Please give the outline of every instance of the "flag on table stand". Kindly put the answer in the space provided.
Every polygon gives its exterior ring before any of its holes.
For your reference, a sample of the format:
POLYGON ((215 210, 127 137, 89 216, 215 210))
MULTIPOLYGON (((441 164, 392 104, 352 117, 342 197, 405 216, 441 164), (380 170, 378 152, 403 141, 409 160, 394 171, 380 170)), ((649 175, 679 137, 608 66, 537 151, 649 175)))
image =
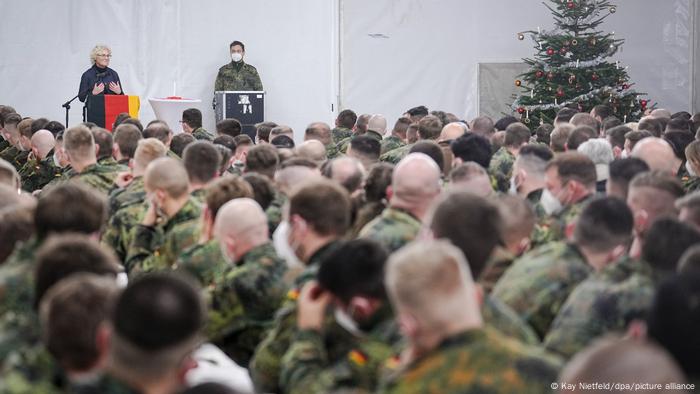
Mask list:
POLYGON ((118 114, 125 112, 129 114, 131 118, 138 118, 140 106, 140 101, 138 96, 117 95, 100 95, 89 97, 87 107, 87 121, 95 123, 100 127, 106 128, 107 130, 112 131, 112 126, 118 114))

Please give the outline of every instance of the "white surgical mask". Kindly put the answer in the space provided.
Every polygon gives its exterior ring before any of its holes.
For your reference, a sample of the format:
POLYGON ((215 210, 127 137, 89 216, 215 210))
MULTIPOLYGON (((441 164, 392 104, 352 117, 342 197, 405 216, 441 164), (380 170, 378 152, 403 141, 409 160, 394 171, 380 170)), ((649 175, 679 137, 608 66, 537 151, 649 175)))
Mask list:
POLYGON ((346 330, 350 333, 357 336, 364 336, 364 335, 358 325, 352 317, 344 310, 340 308, 336 307, 334 311, 334 316, 337 323, 346 330))
POLYGON ((556 196, 554 196, 546 187, 542 194, 540 201, 546 213, 550 215, 558 213, 563 207, 561 203, 556 196))
POLYGON ((304 264, 301 262, 288 242, 288 235, 290 228, 288 221, 282 221, 275 230, 272 237, 273 245, 278 255, 285 260, 289 268, 295 268, 304 267, 304 264))
POLYGON ((697 177, 698 175, 694 170, 690 164, 690 162, 686 161, 685 166, 686 169, 688 173, 691 177, 697 177))
POLYGON ((241 53, 231 53, 231 59, 235 62, 239 62, 241 61, 243 56, 242 55, 241 53))
POLYGON ((623 150, 620 155, 622 159, 628 158, 629 155, 628 154, 627 150, 623 150))
POLYGON ((55 166, 59 168, 61 168, 60 161, 57 155, 57 153, 54 153, 52 157, 53 157, 53 161, 55 166))

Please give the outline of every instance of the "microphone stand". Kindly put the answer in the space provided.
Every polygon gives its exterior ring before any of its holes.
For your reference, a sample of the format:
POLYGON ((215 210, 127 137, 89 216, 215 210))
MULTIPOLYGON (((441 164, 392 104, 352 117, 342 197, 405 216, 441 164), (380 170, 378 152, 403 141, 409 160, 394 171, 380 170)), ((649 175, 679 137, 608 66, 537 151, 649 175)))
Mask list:
MULTIPOLYGON (((65 127, 68 128, 69 120, 69 112, 71 107, 71 103, 77 98, 83 94, 88 93, 91 89, 92 88, 88 88, 88 89, 82 92, 80 92, 61 106, 66 109, 66 116, 65 127)), ((83 110, 83 121, 85 121, 85 107, 83 110)))

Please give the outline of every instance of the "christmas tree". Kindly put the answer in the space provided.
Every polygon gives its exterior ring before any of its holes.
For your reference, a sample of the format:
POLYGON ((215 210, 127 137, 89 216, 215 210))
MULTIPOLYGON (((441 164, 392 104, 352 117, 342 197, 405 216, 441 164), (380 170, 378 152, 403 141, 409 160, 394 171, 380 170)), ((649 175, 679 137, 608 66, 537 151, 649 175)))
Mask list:
POLYGON ((566 107, 587 111, 600 104, 609 105, 616 117, 625 122, 638 120, 647 107, 649 101, 638 98, 642 94, 632 89, 626 67, 621 66, 619 61, 612 61, 611 57, 616 54, 624 42, 612 33, 600 32, 598 28, 608 16, 616 12, 616 6, 609 0, 549 0, 543 4, 554 14, 555 28, 549 32, 542 29, 521 32, 516 36, 522 41, 528 34, 534 39, 536 52, 533 58, 523 59, 531 67, 514 82, 524 91, 515 98, 512 108, 530 128, 534 129, 543 123, 552 123, 559 109, 566 107))

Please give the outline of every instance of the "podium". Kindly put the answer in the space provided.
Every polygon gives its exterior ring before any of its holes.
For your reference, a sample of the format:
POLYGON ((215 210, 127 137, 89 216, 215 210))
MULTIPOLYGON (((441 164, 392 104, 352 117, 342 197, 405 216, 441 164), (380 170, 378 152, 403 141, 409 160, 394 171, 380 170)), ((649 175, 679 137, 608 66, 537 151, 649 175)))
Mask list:
POLYGON ((129 113, 130 117, 138 119, 140 107, 140 101, 139 96, 117 95, 89 95, 86 104, 87 109, 86 120, 106 129, 112 132, 112 127, 117 115, 124 112, 129 113))
POLYGON ((202 101, 199 99, 190 99, 174 96, 162 98, 149 98, 148 100, 154 112, 157 119, 166 122, 175 135, 182 133, 182 128, 179 122, 182 118, 183 111, 189 108, 197 108, 202 101))
POLYGON ((221 120, 229 118, 235 118, 242 124, 242 132, 248 135, 255 141, 255 124, 259 123, 264 121, 264 91, 215 91, 214 96, 214 106, 216 121, 217 123, 221 120))

